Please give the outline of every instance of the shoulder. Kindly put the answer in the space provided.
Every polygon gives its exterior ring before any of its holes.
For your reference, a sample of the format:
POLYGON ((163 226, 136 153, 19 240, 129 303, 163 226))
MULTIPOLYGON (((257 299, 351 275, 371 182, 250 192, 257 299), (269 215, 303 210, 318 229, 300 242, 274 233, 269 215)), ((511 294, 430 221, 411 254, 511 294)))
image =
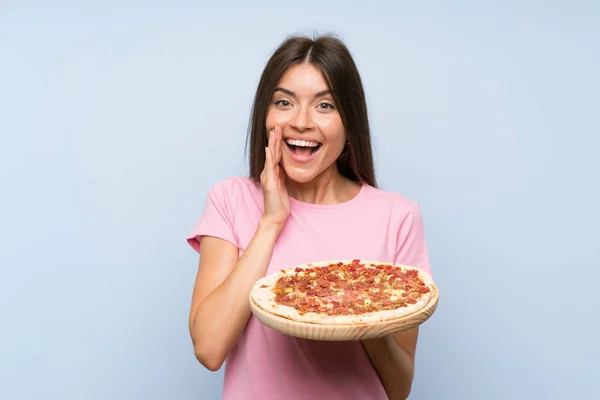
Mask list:
POLYGON ((235 176, 218 181, 212 185, 208 193, 202 214, 196 223, 192 232, 188 237, 188 241, 197 251, 199 247, 198 237, 204 235, 209 235, 225 239, 238 246, 239 240, 237 229, 238 216, 243 214, 245 210, 243 207, 257 201, 252 199, 262 194, 261 188, 250 179, 245 177, 235 176))
POLYGON ((214 183, 208 193, 206 206, 208 210, 218 212, 233 222, 236 215, 244 209, 248 204, 262 203, 262 190, 259 184, 248 178, 240 176, 232 176, 214 183))
POLYGON ((235 203, 240 200, 244 200, 250 197, 260 196, 262 193, 260 186, 255 182, 249 178, 241 176, 233 176, 216 182, 210 189, 209 195, 212 199, 221 201, 222 202, 235 203))
POLYGON ((391 215, 396 218, 403 219, 412 214, 420 213, 420 206, 418 201, 409 198, 402 194, 365 185, 364 189, 364 196, 371 206, 388 209, 391 215))

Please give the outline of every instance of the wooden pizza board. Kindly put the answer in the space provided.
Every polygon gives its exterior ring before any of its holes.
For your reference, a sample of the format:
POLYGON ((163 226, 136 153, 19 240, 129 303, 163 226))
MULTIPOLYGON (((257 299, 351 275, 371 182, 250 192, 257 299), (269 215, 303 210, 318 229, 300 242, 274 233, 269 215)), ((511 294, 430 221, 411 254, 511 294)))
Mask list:
POLYGON ((435 311, 438 305, 439 291, 434 284, 432 295, 428 303, 422 308, 414 313, 398 318, 379 322, 348 325, 332 325, 294 321, 284 317, 267 312, 254 303, 250 295, 250 308, 255 317, 264 325, 286 335, 306 339, 329 341, 348 341, 379 338, 416 327, 428 320, 435 311))

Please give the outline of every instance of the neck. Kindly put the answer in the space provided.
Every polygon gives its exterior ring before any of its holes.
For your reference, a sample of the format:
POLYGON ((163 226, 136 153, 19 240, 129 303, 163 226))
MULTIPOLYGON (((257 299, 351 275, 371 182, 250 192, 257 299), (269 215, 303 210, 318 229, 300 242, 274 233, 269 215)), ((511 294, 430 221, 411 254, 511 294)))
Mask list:
POLYGON ((326 170, 310 182, 300 183, 287 179, 286 184, 289 195, 297 200, 305 203, 326 205, 331 204, 339 204, 351 200, 359 193, 361 185, 348 179, 340 174, 334 163, 331 169, 326 170))

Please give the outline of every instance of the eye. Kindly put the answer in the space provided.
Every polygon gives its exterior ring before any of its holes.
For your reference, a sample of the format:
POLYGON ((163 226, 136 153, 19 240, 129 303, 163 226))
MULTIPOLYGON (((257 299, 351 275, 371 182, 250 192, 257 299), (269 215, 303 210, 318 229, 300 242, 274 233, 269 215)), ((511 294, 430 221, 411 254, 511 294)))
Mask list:
POLYGON ((284 107, 288 107, 292 105, 291 104, 289 101, 283 99, 275 102, 275 105, 284 107))
POLYGON ((325 102, 319 104, 318 107, 323 110, 333 110, 335 108, 333 104, 325 102))

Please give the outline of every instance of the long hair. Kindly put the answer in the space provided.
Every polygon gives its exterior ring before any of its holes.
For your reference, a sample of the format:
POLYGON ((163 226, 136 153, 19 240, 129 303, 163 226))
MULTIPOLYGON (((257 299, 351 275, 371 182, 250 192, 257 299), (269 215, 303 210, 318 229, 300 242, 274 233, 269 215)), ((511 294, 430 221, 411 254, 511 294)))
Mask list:
POLYGON ((265 163, 265 155, 264 148, 268 146, 266 127, 266 120, 272 94, 285 73, 293 64, 310 63, 321 71, 338 108, 347 138, 347 144, 336 162, 339 172, 348 179, 376 187, 376 183, 369 123, 365 96, 360 75, 351 54, 342 41, 330 35, 325 35, 314 38, 302 36, 293 36, 288 38, 275 50, 264 69, 257 88, 252 109, 247 140, 247 151, 249 146, 249 176, 258 183, 265 163))

